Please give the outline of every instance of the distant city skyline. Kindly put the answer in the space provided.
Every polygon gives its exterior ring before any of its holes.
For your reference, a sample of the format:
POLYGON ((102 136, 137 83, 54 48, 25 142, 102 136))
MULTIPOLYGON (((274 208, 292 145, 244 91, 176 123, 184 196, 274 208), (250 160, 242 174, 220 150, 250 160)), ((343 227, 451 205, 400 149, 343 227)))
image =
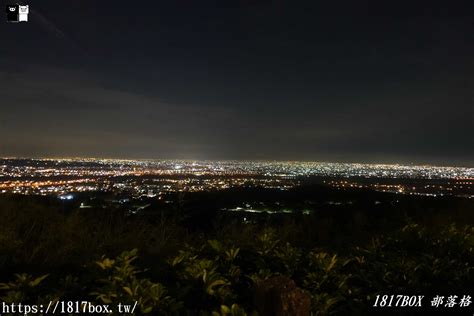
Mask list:
POLYGON ((309 182, 316 183, 342 189, 370 189, 381 192, 410 195, 434 197, 441 196, 454 196, 464 198, 474 198, 472 189, 474 178, 474 168, 430 166, 379 165, 361 164, 300 162, 225 161, 142 160, 81 159, 0 159, 0 193, 55 195, 63 199, 74 199, 73 193, 98 192, 132 193, 135 198, 142 196, 162 198, 166 194, 179 191, 196 192, 218 190, 241 187, 248 187, 287 190, 309 182))
POLYGON ((350 164, 373 165, 382 165, 393 166, 397 165, 404 166, 411 166, 415 167, 419 166, 442 167, 474 168, 474 165, 450 164, 449 162, 431 163, 427 162, 405 161, 360 161, 338 160, 308 160, 286 159, 205 159, 183 158, 155 158, 145 157, 141 158, 96 156, 46 156, 36 155, 24 156, 7 155, 3 156, 0 156, 0 159, 20 159, 57 160, 99 160, 122 161, 175 161, 198 162, 233 162, 262 162, 269 163, 273 162, 278 163, 310 163, 333 164, 350 164))

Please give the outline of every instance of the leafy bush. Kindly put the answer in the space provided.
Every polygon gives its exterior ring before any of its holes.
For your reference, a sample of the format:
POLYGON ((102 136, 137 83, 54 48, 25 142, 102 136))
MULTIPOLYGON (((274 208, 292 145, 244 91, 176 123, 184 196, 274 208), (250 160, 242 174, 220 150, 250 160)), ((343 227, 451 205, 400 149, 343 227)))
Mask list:
MULTIPOLYGON (((271 222, 252 224, 212 222, 216 230, 188 230, 172 217, 148 220, 124 217, 111 211, 95 215, 74 210, 68 213, 32 203, 0 207, 2 226, 0 233, 0 278, 6 282, 0 284, 0 298, 5 302, 18 302, 40 304, 60 300, 87 300, 95 304, 137 304, 137 314, 164 315, 254 315, 259 308, 259 303, 255 298, 255 288, 258 283, 272 278, 285 277, 310 296, 313 315, 348 314, 365 314, 378 294, 394 293, 436 295, 440 291, 463 293, 471 289, 474 279, 474 226, 448 225, 441 229, 409 221, 407 225, 378 233, 373 233, 367 241, 342 248, 325 246, 316 238, 306 238, 305 232, 312 236, 328 235, 333 226, 322 232, 313 232, 312 221, 308 224, 295 220, 276 224, 271 222)), ((323 223, 338 222, 332 219, 323 223)))

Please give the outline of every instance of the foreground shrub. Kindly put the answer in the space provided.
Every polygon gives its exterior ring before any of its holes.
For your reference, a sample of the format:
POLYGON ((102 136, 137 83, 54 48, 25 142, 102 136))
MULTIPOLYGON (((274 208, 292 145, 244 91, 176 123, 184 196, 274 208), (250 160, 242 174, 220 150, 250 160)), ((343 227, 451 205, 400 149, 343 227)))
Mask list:
POLYGON ((154 259, 154 263, 139 256, 137 248, 112 258, 104 256, 71 273, 49 271, 49 275, 14 274, 7 283, 0 284, 0 298, 6 302, 40 303, 44 304, 51 300, 87 300, 95 304, 137 304, 136 314, 169 315, 252 315, 260 311, 261 315, 284 313, 296 310, 311 310, 312 315, 349 314, 363 314, 373 303, 376 295, 385 293, 436 294, 440 291, 449 291, 461 294, 470 289, 473 283, 474 257, 473 253, 474 228, 468 226, 461 228, 452 225, 440 231, 431 231, 424 227, 414 224, 409 224, 396 232, 375 238, 366 246, 354 248, 350 253, 340 254, 317 248, 307 249, 296 247, 286 241, 279 240, 275 230, 266 229, 256 235, 253 244, 237 244, 232 241, 209 240, 204 243, 184 246, 174 255, 154 259), (268 300, 273 302, 269 310, 268 300), (147 269, 139 268, 146 263, 147 269))

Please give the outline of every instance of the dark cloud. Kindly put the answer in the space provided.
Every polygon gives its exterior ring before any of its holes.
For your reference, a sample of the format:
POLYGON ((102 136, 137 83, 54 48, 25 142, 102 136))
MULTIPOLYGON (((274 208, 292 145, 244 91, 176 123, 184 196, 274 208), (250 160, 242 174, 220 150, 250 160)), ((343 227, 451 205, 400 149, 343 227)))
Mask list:
POLYGON ((28 3, 37 12, 28 23, 6 24, 0 31, 5 48, 0 51, 0 135, 0 155, 141 157, 150 158, 267 159, 409 162, 473 165, 474 149, 472 138, 473 119, 474 36, 472 20, 459 5, 445 6, 442 11, 433 6, 423 10, 415 5, 403 9, 386 4, 375 6, 327 6, 311 2, 231 1, 224 4, 211 1, 144 2, 137 7, 128 3, 79 1, 65 5, 59 1, 32 1, 28 3))

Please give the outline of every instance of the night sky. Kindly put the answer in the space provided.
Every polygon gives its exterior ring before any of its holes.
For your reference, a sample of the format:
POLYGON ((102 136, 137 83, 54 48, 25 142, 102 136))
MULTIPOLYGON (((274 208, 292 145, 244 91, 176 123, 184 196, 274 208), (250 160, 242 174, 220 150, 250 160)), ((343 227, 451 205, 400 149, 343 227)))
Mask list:
POLYGON ((244 159, 423 163, 474 166, 474 1, 445 1, 439 6, 432 1, 375 1, 368 4, 361 1, 346 1, 170 0, 164 1, 31 0, 19 2, 30 5, 30 22, 7 24, 5 12, 0 28, 0 156, 222 159, 244 159))

